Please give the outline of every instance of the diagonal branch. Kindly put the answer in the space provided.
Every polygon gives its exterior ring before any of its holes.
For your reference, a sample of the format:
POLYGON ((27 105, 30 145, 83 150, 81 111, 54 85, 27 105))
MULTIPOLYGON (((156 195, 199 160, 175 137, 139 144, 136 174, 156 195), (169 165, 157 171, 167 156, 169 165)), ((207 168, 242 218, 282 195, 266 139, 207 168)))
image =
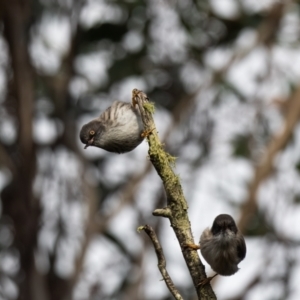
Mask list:
POLYGON ((151 240, 153 244, 157 256, 158 262, 158 267, 169 290, 176 300, 183 300, 183 299, 179 292, 176 288, 173 282, 166 269, 166 262, 162 247, 161 246, 159 241, 152 227, 148 225, 144 225, 137 229, 139 230, 137 231, 144 230, 151 240))
POLYGON ((244 232, 256 211, 257 207, 256 197, 258 189, 263 180, 265 179, 272 173, 275 159, 277 154, 283 149, 284 149, 292 136, 295 127, 299 121, 300 117, 300 84, 297 89, 290 99, 283 127, 279 133, 271 139, 260 164, 256 167, 254 177, 249 187, 249 194, 242 209, 241 216, 239 223, 239 229, 244 232))
POLYGON ((163 209, 155 210, 153 214, 157 216, 162 216, 168 218, 179 242, 182 252, 193 281, 199 299, 217 299, 209 283, 201 288, 198 284, 202 280, 207 278, 203 265, 196 251, 192 251, 186 248, 185 244, 194 243, 190 223, 187 212, 188 206, 182 190, 179 177, 173 171, 172 166, 175 162, 175 158, 165 152, 157 134, 156 127, 152 115, 154 108, 152 104, 148 102, 146 94, 134 88, 132 95, 133 99, 133 103, 137 103, 143 120, 145 131, 149 133, 147 137, 149 144, 149 157, 158 174, 162 179, 167 198, 167 208, 163 209))

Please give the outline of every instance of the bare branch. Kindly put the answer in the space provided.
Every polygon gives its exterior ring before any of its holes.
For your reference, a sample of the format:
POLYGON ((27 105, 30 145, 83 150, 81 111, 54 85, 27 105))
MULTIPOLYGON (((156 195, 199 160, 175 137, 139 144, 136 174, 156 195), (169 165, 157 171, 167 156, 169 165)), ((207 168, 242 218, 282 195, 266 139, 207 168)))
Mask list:
POLYGON ((174 297, 175 299, 179 300, 183 300, 183 299, 179 292, 176 288, 173 282, 166 269, 166 262, 162 247, 161 246, 159 241, 152 227, 148 225, 144 225, 144 226, 138 228, 139 231, 144 230, 151 240, 153 244, 157 256, 158 262, 158 267, 169 290, 174 297))
POLYGON ((184 197, 179 177, 173 171, 172 166, 175 162, 175 158, 165 152, 157 134, 156 127, 152 115, 155 107, 148 100, 147 95, 135 88, 132 93, 133 103, 137 103, 143 120, 145 132, 148 132, 147 139, 149 143, 149 157, 159 176, 161 177, 167 197, 167 208, 159 209, 154 211, 154 215, 157 215, 169 218, 172 227, 179 242, 185 260, 193 281, 199 299, 217 299, 209 283, 201 288, 198 283, 207 277, 205 271, 204 266, 201 261, 197 252, 187 249, 184 245, 194 243, 190 223, 187 212, 188 206, 185 198, 184 197))

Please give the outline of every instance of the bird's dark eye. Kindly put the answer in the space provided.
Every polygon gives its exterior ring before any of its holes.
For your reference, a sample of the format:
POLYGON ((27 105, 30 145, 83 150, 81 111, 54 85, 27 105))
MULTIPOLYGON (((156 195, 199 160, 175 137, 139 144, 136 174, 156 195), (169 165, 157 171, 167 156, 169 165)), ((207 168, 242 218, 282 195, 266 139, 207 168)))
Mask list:
POLYGON ((95 135, 95 131, 93 130, 92 129, 89 133, 91 137, 92 136, 95 135))

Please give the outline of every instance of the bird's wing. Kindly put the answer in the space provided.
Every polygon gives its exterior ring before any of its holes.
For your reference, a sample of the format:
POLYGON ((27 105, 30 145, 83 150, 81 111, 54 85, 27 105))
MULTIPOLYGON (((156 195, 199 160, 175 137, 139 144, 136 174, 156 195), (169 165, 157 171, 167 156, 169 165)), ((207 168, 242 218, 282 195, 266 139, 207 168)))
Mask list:
POLYGON ((118 113, 120 113, 124 107, 128 105, 129 104, 124 102, 118 101, 114 101, 112 105, 105 110, 99 117, 100 122, 101 121, 105 121, 103 122, 108 125, 109 123, 110 125, 114 122, 112 121, 120 118, 118 118, 118 113))
POLYGON ((237 244, 237 254, 240 260, 240 261, 244 259, 246 255, 246 244, 243 236, 241 234, 237 244))

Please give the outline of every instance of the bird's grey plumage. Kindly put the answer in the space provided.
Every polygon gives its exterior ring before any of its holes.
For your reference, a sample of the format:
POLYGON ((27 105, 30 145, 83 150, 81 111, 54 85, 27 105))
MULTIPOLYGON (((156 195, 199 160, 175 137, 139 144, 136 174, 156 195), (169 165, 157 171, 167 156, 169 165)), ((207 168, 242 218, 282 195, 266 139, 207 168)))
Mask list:
POLYGON ((200 238, 200 242, 201 252, 204 258, 209 264, 214 271, 221 275, 228 276, 232 275, 238 271, 238 264, 245 258, 246 252, 246 246, 244 238, 238 229, 232 217, 226 214, 221 214, 215 218, 213 225, 211 229, 208 228, 204 230, 200 238))
POLYGON ((112 105, 101 114, 99 118, 93 120, 83 126, 80 132, 80 138, 82 142, 88 146, 95 146, 110 152, 122 153, 130 151, 139 145, 143 140, 142 134, 143 130, 143 125, 139 111, 133 107, 131 103, 127 103, 119 101, 115 101, 112 105), (89 135, 91 131, 94 131, 94 136, 89 135))

